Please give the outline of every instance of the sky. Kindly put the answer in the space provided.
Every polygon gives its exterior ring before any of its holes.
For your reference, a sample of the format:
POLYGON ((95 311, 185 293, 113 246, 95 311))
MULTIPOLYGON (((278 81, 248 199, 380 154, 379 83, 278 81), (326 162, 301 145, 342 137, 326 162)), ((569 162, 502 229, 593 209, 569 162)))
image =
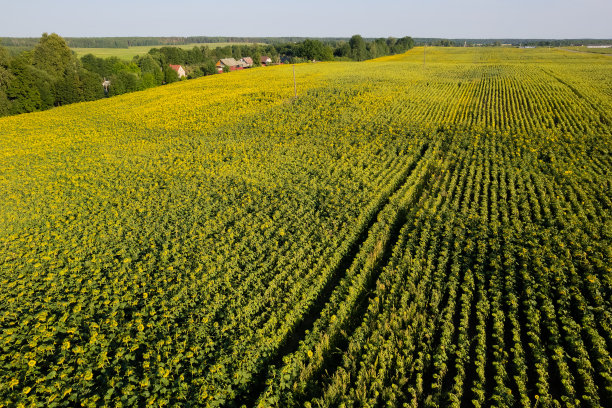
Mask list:
POLYGON ((43 32, 54 33, 67 37, 146 36, 224 36, 261 37, 265 36, 348 37, 354 34, 370 37, 404 36, 446 38, 612 38, 612 0, 417 0, 380 0, 376 1, 346 0, 267 1, 223 0, 207 1, 185 0, 107 0, 103 1, 81 0, 22 0, 16 1, 2 0, 0 11, 0 37, 39 37, 43 32))

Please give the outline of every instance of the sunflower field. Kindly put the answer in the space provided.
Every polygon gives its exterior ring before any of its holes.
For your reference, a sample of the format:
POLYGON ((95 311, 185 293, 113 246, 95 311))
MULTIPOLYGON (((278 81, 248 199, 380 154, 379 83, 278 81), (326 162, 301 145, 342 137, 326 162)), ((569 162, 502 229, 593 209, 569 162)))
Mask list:
POLYGON ((112 98, 0 119, 0 407, 468 407, 599 407, 612 406, 612 57, 553 49, 427 48, 369 61, 295 65, 298 96, 294 98, 293 67, 280 65, 212 76, 112 98))

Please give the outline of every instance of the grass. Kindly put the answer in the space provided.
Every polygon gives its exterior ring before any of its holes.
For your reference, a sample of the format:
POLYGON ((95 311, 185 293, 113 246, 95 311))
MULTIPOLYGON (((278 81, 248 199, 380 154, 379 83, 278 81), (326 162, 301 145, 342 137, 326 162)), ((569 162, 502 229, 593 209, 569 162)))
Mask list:
POLYGON ((71 48, 76 53, 78 57, 81 57, 88 54, 92 54, 97 57, 101 57, 105 58, 110 57, 116 57, 125 60, 131 60, 135 56, 146 54, 151 48, 159 48, 167 46, 178 47, 184 49, 192 49, 193 47, 206 46, 212 49, 232 45, 249 45, 253 43, 241 42, 222 42, 218 43, 194 43, 179 45, 166 45, 144 46, 137 46, 126 48, 71 48))

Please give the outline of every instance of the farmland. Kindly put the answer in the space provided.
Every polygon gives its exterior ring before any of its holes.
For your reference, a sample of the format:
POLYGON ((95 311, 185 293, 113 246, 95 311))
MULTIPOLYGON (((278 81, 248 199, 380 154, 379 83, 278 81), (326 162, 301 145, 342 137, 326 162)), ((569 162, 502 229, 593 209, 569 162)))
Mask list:
POLYGON ((188 50, 194 47, 200 47, 204 46, 210 48, 210 49, 235 45, 249 45, 252 43, 221 42, 216 43, 199 43, 176 45, 139 46, 133 46, 126 48, 70 48, 76 53, 78 57, 81 57, 88 54, 92 54, 97 57, 101 58, 116 57, 125 60, 132 60, 133 57, 143 55, 149 52, 149 50, 153 48, 170 47, 177 47, 188 50))
POLYGON ((292 66, 273 66, 202 78, 107 99, 0 119, 0 406, 254 406, 271 407, 364 406, 609 406, 612 401, 612 178, 612 60, 607 56, 544 49, 428 48, 366 62, 296 64, 298 99, 293 98, 292 66))
POLYGON ((574 51, 593 53, 607 55, 612 55, 612 48, 590 48, 583 46, 575 46, 571 47, 567 47, 567 49, 574 51))

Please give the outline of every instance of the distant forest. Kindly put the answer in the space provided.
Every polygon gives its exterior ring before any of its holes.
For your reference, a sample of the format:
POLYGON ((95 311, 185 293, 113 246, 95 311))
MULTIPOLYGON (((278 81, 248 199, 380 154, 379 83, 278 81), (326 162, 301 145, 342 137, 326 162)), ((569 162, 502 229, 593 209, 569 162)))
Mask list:
MULTIPOLYGON (((192 37, 65 37, 65 40, 69 47, 74 48, 127 48, 137 46, 153 46, 176 45, 214 43, 252 43, 275 44, 293 42, 300 42, 310 38, 300 37, 222 37, 194 36, 192 37)), ((38 42, 39 38, 26 38, 0 37, 0 41, 4 46, 19 47, 34 47, 38 42)), ((323 42, 329 42, 348 41, 350 38, 315 38, 323 42)))
MULTIPOLYGON (((70 48, 127 48, 135 46, 155 46, 213 43, 251 43, 268 44, 299 43, 308 39, 317 40, 325 44, 335 44, 349 41, 349 37, 327 37, 319 38, 297 37, 231 37, 194 36, 190 37, 66 37, 65 41, 70 48)), ((484 45, 510 44, 515 45, 540 46, 573 46, 610 44, 612 39, 455 39, 433 38, 414 38, 415 45, 426 45, 430 46, 439 45, 458 46, 479 44, 484 45)), ((40 38, 24 38, 0 37, 0 44, 9 47, 34 48, 38 43, 40 38)), ((364 37, 364 41, 371 42, 377 39, 364 37)))
POLYGON ((274 63, 294 63, 310 61, 352 60, 361 61, 386 55, 402 53, 412 48, 415 44, 411 37, 364 40, 359 34, 347 39, 303 39, 299 41, 282 41, 278 39, 226 37, 146 38, 127 38, 65 39, 56 34, 44 34, 40 39, 4 39, 0 46, 0 116, 37 111, 81 101, 90 101, 102 98, 145 89, 178 81, 179 77, 170 65, 182 65, 189 79, 219 73, 215 63, 223 58, 235 58, 252 57, 254 66, 260 65, 261 56, 269 57, 274 63), (127 62, 116 57, 102 58, 89 54, 79 58, 70 48, 91 46, 108 48, 120 41, 134 41, 128 45, 153 45, 147 54, 135 57, 127 62), (188 50, 169 45, 180 45, 182 40, 189 44, 199 41, 210 42, 214 39, 220 42, 254 40, 251 45, 229 45, 211 49, 205 46, 196 46, 188 50), (110 85, 106 91, 102 85, 103 81, 109 81, 110 85), (166 41, 158 47, 151 43, 166 41))

